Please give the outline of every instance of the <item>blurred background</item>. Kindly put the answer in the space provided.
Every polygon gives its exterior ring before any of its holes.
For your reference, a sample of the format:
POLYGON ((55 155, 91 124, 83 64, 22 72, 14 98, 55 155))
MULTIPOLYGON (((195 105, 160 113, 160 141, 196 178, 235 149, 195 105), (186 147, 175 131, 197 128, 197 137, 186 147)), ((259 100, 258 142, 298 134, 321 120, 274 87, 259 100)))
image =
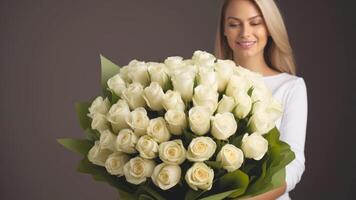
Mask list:
MULTIPOLYGON (((79 138, 85 137, 77 121, 74 105, 76 101, 87 101, 100 94, 100 53, 120 66, 126 65, 132 59, 162 62, 166 57, 178 55, 188 58, 197 49, 213 52, 218 14, 218 0, 171 1, 163 0, 107 0, 103 1, 83 0, 34 0, 30 1, 18 0, 0 0, 0 87, 1 91, 0 114, 1 141, 0 150, 0 199, 7 200, 13 199, 56 200, 84 199, 89 200, 117 198, 116 190, 105 184, 96 182, 90 176, 75 172, 75 168, 81 157, 64 149, 56 142, 56 138, 66 137, 79 138)), ((303 77, 308 88, 308 119, 306 149, 306 170, 301 181, 289 195, 294 199, 350 199, 354 196, 356 163, 354 158, 356 133, 354 119, 356 96, 354 49, 356 39, 354 6, 350 5, 353 1, 311 0, 285 1, 277 0, 285 20, 298 65, 298 76, 303 77)))

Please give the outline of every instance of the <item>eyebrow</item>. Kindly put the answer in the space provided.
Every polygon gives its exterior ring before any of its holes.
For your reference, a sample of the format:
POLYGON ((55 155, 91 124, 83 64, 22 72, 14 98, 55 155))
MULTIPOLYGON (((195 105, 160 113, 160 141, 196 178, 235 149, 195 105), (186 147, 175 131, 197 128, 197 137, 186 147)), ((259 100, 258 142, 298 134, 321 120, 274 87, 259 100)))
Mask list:
MULTIPOLYGON (((237 20, 242 21, 242 20, 236 17, 229 16, 227 19, 233 19, 237 20)), ((255 15, 257 16, 250 17, 248 20, 255 19, 253 18, 261 17, 261 15, 255 15)))

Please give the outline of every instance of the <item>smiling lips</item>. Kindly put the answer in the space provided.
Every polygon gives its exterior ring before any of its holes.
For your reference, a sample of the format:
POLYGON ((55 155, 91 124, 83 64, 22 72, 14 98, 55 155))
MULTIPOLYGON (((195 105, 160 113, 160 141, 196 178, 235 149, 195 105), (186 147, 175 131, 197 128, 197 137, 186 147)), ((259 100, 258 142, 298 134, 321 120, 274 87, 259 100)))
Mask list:
POLYGON ((246 49, 251 47, 252 46, 257 42, 255 41, 239 41, 241 42, 237 42, 237 45, 241 47, 246 49))

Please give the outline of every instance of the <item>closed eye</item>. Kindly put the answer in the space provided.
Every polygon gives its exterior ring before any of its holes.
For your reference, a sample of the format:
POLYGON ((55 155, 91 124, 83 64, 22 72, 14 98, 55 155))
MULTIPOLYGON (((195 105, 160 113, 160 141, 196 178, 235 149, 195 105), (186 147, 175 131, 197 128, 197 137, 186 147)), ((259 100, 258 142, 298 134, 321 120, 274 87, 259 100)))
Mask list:
POLYGON ((255 26, 260 25, 262 23, 253 23, 250 25, 255 26))
POLYGON ((262 22, 260 21, 252 21, 251 24, 252 25, 254 26, 262 24, 262 22))
POLYGON ((236 27, 240 25, 241 24, 230 24, 227 26, 232 27, 236 27))

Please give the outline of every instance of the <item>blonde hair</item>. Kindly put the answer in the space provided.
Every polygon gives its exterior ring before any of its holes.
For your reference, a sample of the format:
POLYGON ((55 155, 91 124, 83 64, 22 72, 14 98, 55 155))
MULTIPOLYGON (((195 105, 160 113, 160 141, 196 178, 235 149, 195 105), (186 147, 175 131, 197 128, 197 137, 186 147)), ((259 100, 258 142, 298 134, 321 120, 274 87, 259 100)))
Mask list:
MULTIPOLYGON (((294 58, 291 46, 289 40, 286 28, 281 14, 274 0, 250 0, 259 8, 261 12, 268 30, 270 34, 267 44, 264 50, 264 56, 267 64, 272 68, 280 72, 284 72, 296 75, 296 67, 294 58)), ((218 22, 218 28, 216 36, 215 47, 215 56, 220 59, 233 59, 233 54, 232 50, 229 46, 226 38, 224 34, 224 28, 225 16, 226 10, 228 5, 231 0, 223 0, 220 11, 220 18, 218 22)))

